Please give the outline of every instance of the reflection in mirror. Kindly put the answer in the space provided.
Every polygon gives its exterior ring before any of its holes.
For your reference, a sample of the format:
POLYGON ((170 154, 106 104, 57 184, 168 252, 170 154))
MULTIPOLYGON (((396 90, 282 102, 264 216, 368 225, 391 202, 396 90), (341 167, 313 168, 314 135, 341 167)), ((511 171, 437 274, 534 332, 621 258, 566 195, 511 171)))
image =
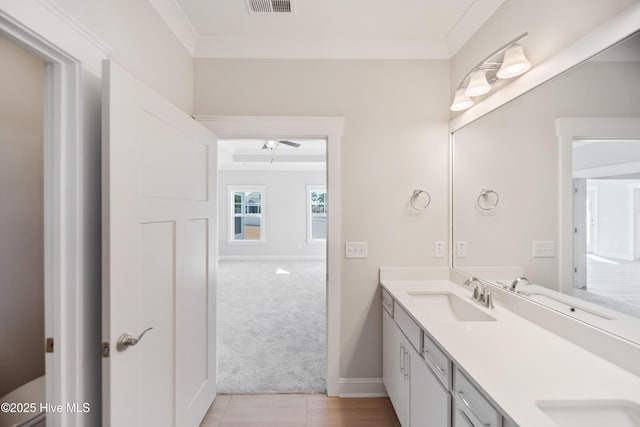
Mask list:
POLYGON ((640 35, 635 34, 588 61, 538 87, 455 132, 453 136, 453 208, 454 268, 507 287, 516 277, 525 276, 534 284, 519 283, 515 289, 525 297, 634 341, 640 343, 640 35), (482 192, 491 189, 500 196, 494 209, 482 209, 482 192))

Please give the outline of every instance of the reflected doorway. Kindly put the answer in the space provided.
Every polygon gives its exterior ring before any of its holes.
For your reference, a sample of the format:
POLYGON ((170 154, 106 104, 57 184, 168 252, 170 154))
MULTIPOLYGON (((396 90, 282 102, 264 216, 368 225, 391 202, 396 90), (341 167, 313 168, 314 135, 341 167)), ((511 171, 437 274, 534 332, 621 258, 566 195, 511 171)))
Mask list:
POLYGON ((608 307, 640 319, 640 140, 628 139, 592 139, 588 140, 575 140, 573 147, 574 168, 573 173, 574 193, 574 295, 608 307), (639 158, 633 156, 637 152, 639 158))

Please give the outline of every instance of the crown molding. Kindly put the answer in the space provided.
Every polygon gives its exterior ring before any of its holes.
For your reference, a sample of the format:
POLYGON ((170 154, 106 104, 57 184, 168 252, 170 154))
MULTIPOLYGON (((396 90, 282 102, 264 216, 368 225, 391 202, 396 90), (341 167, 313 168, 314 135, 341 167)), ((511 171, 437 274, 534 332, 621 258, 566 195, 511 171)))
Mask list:
POLYGON ((194 56, 197 44, 200 37, 182 9, 175 0, 148 0, 151 5, 165 22, 170 29, 191 55, 194 56))
POLYGON ((445 38, 448 49, 449 57, 453 57, 466 43, 486 22, 506 0, 475 0, 451 29, 445 38))
POLYGON ((0 18, 6 19, 29 33, 33 34, 59 48, 67 54, 82 63, 83 67, 93 74, 101 76, 102 60, 109 57, 112 49, 53 0, 24 0, 20 1, 0 0, 0 18))
POLYGON ((200 39, 197 44, 194 56, 200 58, 285 59, 430 59, 434 60, 449 59, 449 52, 445 41, 425 40, 349 40, 327 39, 265 38, 225 38, 211 37, 200 39))

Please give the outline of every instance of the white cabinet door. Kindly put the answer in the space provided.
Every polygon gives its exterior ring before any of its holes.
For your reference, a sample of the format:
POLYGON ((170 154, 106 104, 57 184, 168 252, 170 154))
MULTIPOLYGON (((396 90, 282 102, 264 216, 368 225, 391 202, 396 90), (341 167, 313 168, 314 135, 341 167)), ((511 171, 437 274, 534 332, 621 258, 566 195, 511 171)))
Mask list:
POLYGON ((409 361, 407 355, 409 345, 402 333, 394 321, 387 312, 383 309, 383 381, 388 394, 400 422, 403 427, 409 427, 409 388, 408 377, 409 361))
POLYGON ((431 371, 419 354, 411 347, 410 354, 410 365, 411 369, 410 384, 410 412, 411 426, 418 427, 449 427, 450 405, 451 397, 431 371))
POLYGON ((115 65, 107 62, 103 70, 103 199, 103 341, 110 344, 110 356, 103 358, 103 425, 107 427, 155 426, 160 427, 197 427, 214 398, 216 390, 215 319, 215 135, 115 65), (126 348, 118 348, 118 340, 125 332, 135 337, 148 328, 152 328, 139 342, 126 348))

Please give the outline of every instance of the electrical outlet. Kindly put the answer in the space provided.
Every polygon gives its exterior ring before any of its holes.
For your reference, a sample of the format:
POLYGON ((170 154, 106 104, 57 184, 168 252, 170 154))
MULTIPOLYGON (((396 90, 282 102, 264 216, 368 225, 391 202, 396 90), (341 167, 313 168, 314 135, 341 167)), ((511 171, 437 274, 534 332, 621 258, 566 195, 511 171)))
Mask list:
POLYGON ((533 241, 533 258, 555 258, 555 241, 533 241))
POLYGON ((368 258, 368 242, 345 242, 345 258, 368 258))
POLYGON ((457 241, 456 244, 456 257, 461 258, 465 258, 467 257, 468 243, 467 241, 457 241))
POLYGON ((434 257, 437 258, 443 258, 444 256, 444 242, 442 241, 434 241, 434 257))

